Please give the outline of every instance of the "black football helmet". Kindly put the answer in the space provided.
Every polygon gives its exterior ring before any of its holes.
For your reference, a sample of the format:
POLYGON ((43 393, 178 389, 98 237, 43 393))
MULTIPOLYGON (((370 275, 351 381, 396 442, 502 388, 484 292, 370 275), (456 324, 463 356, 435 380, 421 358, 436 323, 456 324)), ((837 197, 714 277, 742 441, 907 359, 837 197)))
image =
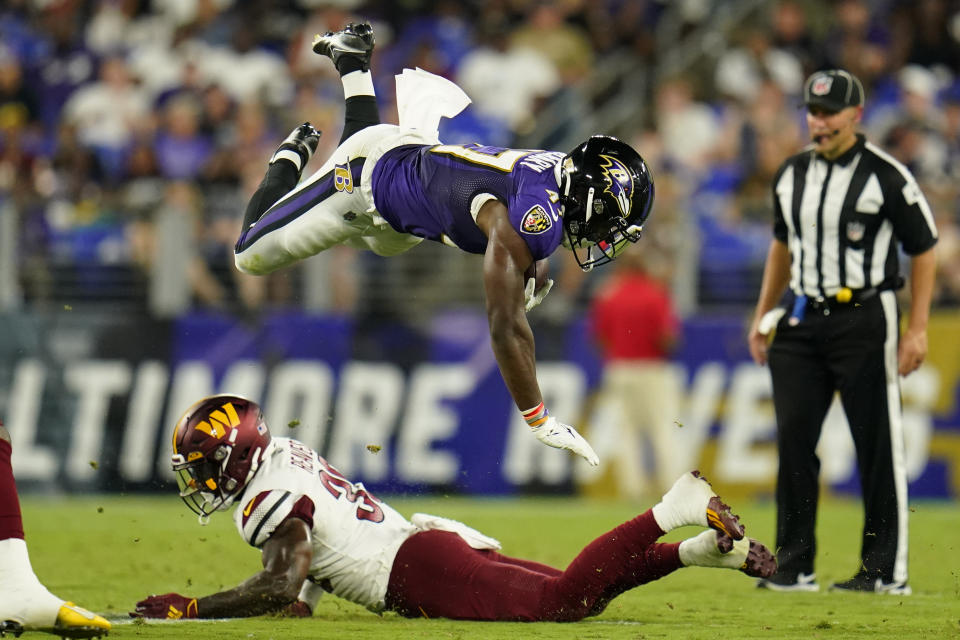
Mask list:
POLYGON ((190 509, 197 513, 204 525, 214 511, 228 508, 251 480, 263 459, 272 438, 257 403, 238 396, 224 394, 204 398, 190 407, 177 423, 173 437, 172 467, 176 474, 181 497, 190 509))
POLYGON ((642 227, 650 212, 654 198, 654 185, 652 176, 643 158, 632 147, 611 136, 594 135, 566 155, 560 165, 559 179, 565 234, 565 245, 572 250, 579 265, 585 271, 614 260, 630 244, 640 239, 642 227))

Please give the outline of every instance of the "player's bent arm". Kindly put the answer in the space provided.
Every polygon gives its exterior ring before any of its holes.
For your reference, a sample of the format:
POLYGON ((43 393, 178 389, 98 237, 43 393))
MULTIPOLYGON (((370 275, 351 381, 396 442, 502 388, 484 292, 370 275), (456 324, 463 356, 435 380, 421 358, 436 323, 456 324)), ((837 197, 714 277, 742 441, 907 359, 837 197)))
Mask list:
POLYGON ((526 317, 524 301, 524 274, 533 262, 533 258, 527 246, 510 224, 506 207, 498 201, 488 201, 481 209, 477 217, 477 224, 489 239, 483 261, 483 277, 490 334, 492 347, 505 383, 520 410, 536 406, 543 400, 536 377, 534 337, 526 317))
POLYGON ((936 272, 936 262, 935 247, 929 249, 911 258, 911 267, 910 284, 911 294, 910 309, 907 327, 899 342, 898 355, 898 370, 901 375, 907 375, 920 367, 926 357, 928 349, 927 328, 936 272))
POLYGON ((244 617, 276 611, 296 600, 302 585, 307 576, 312 558, 310 530, 307 523, 295 516, 284 521, 262 547, 262 560, 264 569, 233 589, 201 598, 197 602, 197 613, 200 618, 244 617))
POLYGON ((777 239, 773 239, 770 244, 765 264, 760 292, 755 317, 755 323, 759 321, 759 317, 774 308, 784 292, 789 281, 790 271, 790 260, 789 249, 785 243, 777 239))
POLYGON ((933 293, 936 270, 936 261, 935 246, 911 258, 911 266, 910 285, 911 291, 910 314, 908 320, 908 327, 921 331, 925 331, 929 320, 929 314, 933 293))
POLYGON ((759 324, 764 314, 773 309, 783 294, 789 282, 790 272, 790 259, 789 248, 785 243, 775 238, 770 243, 765 264, 760 292, 748 338, 749 348, 754 361, 761 365, 766 363, 766 336, 759 332, 759 324))

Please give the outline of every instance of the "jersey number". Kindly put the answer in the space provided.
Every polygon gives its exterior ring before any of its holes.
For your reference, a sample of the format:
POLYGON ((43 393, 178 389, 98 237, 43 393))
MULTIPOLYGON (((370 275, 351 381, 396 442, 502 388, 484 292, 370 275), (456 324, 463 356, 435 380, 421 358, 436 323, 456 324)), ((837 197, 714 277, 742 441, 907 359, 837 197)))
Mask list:
POLYGON ((473 164, 487 167, 508 173, 512 170, 517 161, 530 154, 530 150, 504 148, 480 145, 475 143, 464 145, 438 145, 429 150, 433 153, 448 155, 461 159, 473 164))
POLYGON ((363 488, 359 488, 350 482, 333 468, 321 462, 321 467, 319 474, 321 482, 330 494, 337 499, 344 495, 351 504, 360 501, 357 505, 356 516, 358 520, 364 520, 380 524, 384 519, 384 514, 377 500, 363 488))

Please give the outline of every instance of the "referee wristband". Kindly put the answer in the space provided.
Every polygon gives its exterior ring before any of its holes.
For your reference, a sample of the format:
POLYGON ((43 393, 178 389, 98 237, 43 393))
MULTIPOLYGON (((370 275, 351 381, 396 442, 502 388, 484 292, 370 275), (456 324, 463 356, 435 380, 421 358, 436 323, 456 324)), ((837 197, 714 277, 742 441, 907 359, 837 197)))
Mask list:
POLYGON ((549 414, 543 402, 530 409, 521 412, 524 419, 531 428, 535 428, 540 426, 546 422, 549 414))

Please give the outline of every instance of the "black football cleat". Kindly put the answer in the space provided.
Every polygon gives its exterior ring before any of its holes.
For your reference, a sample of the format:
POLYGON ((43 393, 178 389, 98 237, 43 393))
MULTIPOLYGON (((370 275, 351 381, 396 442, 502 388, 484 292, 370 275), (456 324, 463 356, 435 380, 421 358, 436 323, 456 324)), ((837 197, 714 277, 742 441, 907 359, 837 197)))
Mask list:
POLYGON ((803 573, 794 574, 784 573, 774 573, 773 575, 765 577, 757 582, 757 587, 760 588, 780 592, 815 592, 819 591, 819 585, 816 581, 815 574, 811 573, 807 574, 803 573))
POLYGON ((863 571, 860 571, 851 578, 843 582, 835 583, 830 586, 830 591, 839 591, 873 593, 896 595, 912 595, 912 588, 905 582, 895 582, 885 583, 881 578, 863 571))
POLYGON ((293 130, 284 140, 274 154, 270 161, 272 163, 279 159, 285 158, 297 165, 298 169, 302 170, 307 164, 318 146, 319 140, 322 134, 307 121, 293 130), (289 155, 294 153, 296 157, 289 155), (299 163, 295 161, 299 158, 299 163))
POLYGON ((365 22, 357 24, 350 23, 342 30, 335 32, 328 32, 323 35, 316 35, 312 46, 314 52, 330 58, 339 70, 338 61, 344 57, 354 57, 360 61, 363 71, 369 71, 372 52, 376 43, 371 25, 365 22))
POLYGON ((8 620, 6 621, 0 621, 0 637, 2 637, 9 633, 18 638, 24 631, 22 625, 12 620, 8 620))

